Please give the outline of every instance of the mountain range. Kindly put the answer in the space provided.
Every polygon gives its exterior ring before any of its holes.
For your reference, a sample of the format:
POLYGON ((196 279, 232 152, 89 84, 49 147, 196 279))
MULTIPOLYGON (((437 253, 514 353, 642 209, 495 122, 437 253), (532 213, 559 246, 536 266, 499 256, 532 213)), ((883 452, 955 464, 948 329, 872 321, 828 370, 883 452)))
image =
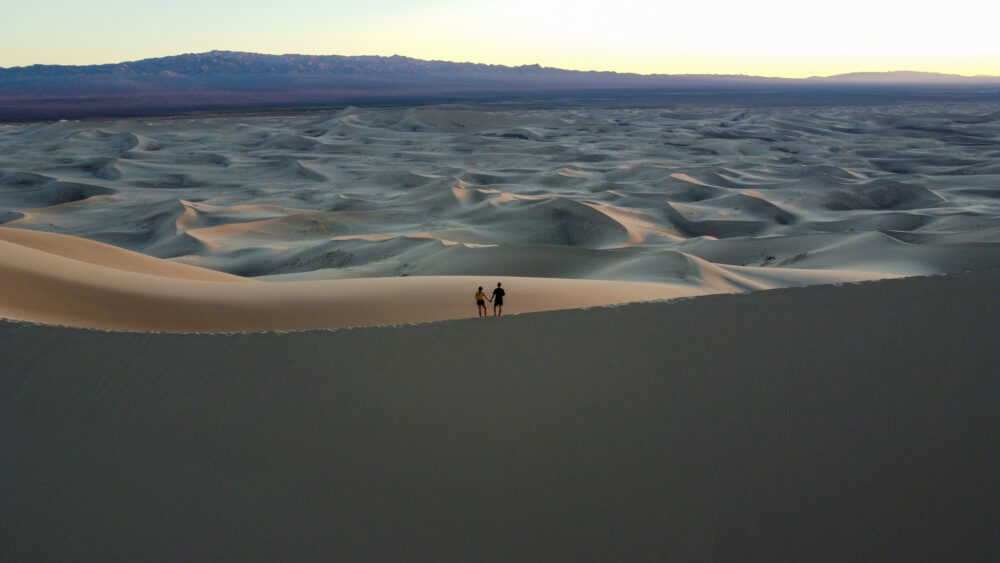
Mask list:
POLYGON ((947 99, 1000 100, 1000 77, 986 76, 969 77, 921 72, 855 73, 826 77, 794 79, 736 75, 653 75, 556 69, 536 65, 510 66, 423 60, 400 56, 274 55, 225 51, 214 51, 111 64, 80 66, 46 65, 0 68, 0 121, 22 121, 101 116, 167 115, 194 111, 267 110, 366 104, 511 101, 542 103, 557 100, 585 100, 619 104, 713 101, 768 103, 857 103, 872 99, 904 101, 947 99))

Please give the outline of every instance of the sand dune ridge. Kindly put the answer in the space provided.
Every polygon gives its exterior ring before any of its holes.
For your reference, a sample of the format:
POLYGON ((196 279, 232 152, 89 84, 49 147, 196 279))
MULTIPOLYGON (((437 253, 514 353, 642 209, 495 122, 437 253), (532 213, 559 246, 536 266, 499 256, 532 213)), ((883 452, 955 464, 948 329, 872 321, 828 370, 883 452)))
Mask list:
POLYGON ((226 116, 191 119, 77 121, 0 126, 0 220, 8 227, 70 235, 181 264, 274 283, 347 279, 464 276, 578 279, 664 284, 705 292, 735 291, 844 280, 989 269, 1000 265, 1000 202, 996 163, 1000 129, 994 105, 910 105, 875 107, 730 108, 685 106, 647 109, 502 109, 457 107, 355 108, 298 115, 226 116))

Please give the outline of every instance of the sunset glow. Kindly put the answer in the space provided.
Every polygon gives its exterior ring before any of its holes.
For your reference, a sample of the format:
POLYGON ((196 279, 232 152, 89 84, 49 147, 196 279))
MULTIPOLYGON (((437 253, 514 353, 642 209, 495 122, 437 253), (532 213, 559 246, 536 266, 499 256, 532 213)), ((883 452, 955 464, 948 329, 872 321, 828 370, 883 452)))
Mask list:
POLYGON ((675 4, 629 0, 613 3, 581 0, 570 5, 549 0, 490 2, 372 0, 362 6, 352 2, 309 0, 245 3, 228 0, 201 2, 185 0, 160 5, 119 0, 97 0, 87 3, 55 0, 15 4, 5 9, 6 30, 0 36, 0 67, 40 64, 99 64, 219 49, 277 54, 402 55, 416 58, 512 65, 533 64, 570 69, 672 74, 699 73, 802 77, 860 71, 912 70, 970 75, 983 74, 1000 75, 1000 42, 993 40, 996 7, 991 15, 980 1, 956 0, 947 5, 849 0, 820 9, 789 0, 698 2, 675 4))

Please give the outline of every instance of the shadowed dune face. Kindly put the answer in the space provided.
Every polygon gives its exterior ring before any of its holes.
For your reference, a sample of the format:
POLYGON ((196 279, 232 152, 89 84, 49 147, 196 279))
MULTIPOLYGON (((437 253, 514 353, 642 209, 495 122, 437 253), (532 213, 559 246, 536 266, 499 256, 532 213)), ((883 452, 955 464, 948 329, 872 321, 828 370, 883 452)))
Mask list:
POLYGON ((648 263, 667 252, 681 252, 722 265, 853 269, 885 273, 929 273, 1000 265, 1000 113, 989 105, 911 106, 731 110, 727 108, 506 110, 448 108, 349 109, 308 115, 7 125, 0 127, 0 221, 9 226, 76 235, 154 256, 246 276, 286 275, 321 270, 324 278, 483 273, 488 269, 491 247, 513 247, 568 265, 579 252, 598 253, 615 267, 518 270, 520 275, 595 276, 662 281, 648 263), (874 231, 900 242, 896 252, 881 244, 877 260, 849 240, 874 231))
MULTIPOLYGON (((1000 271, 840 286, 811 287, 609 308, 523 315, 497 322, 471 319, 425 325, 259 335, 161 335, 113 333, 0 322, 0 444, 2 560, 186 560, 739 561, 989 561, 998 551, 1000 388, 997 384, 1000 271), (470 343, 500 343, 499 351, 470 343)), ((248 281, 233 286, 286 286, 248 281)))

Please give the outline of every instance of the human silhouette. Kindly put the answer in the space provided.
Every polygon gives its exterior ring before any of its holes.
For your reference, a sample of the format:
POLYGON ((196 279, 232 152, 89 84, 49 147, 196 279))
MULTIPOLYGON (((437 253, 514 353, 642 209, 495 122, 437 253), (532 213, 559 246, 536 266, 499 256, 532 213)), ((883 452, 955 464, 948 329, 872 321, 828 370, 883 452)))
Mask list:
POLYGON ((498 282, 497 287, 492 294, 493 296, 491 300, 493 304, 494 310, 494 316, 498 316, 502 314, 503 299, 505 295, 505 291, 502 288, 500 282, 498 282))
POLYGON ((488 312, 485 303, 487 299, 486 295, 483 292, 483 288, 480 286, 475 294, 475 297, 477 305, 477 311, 480 318, 488 316, 488 312))

